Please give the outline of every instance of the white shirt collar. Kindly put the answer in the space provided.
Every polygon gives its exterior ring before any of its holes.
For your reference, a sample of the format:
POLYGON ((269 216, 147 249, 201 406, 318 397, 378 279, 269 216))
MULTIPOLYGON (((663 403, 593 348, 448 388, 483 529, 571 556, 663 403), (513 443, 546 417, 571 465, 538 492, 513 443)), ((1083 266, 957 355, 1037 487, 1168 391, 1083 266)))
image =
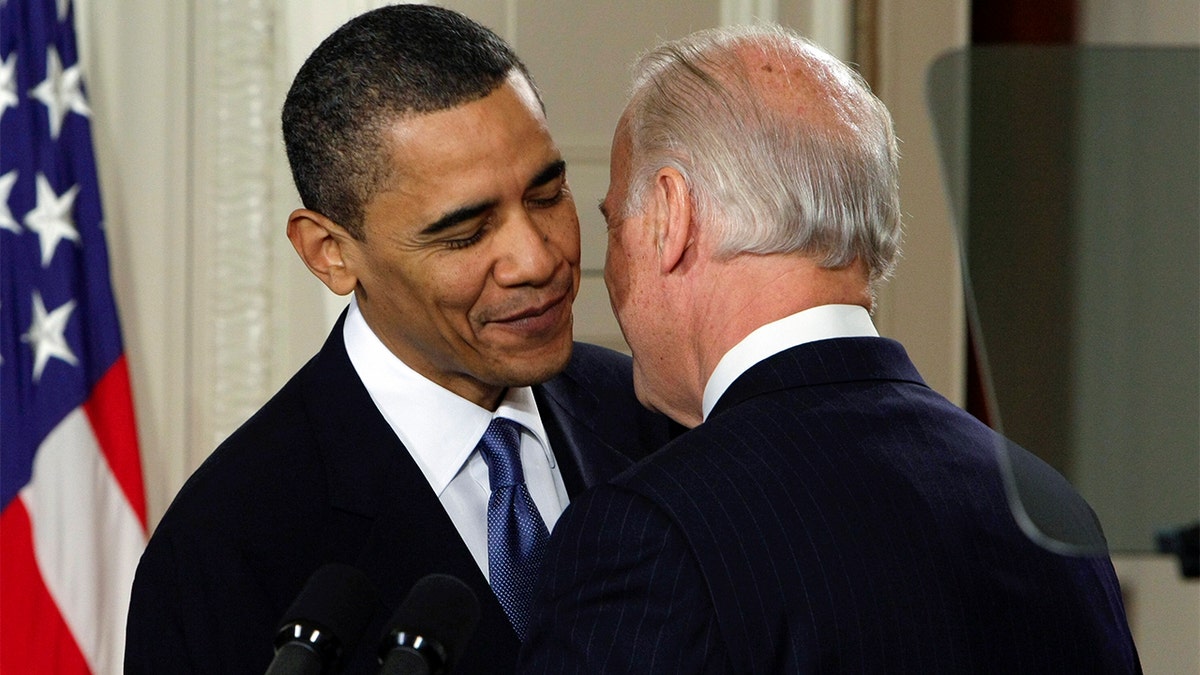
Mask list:
POLYGON ((422 376, 394 355, 375 334, 362 316, 356 298, 352 296, 344 326, 343 335, 350 360, 379 411, 408 450, 434 491, 439 496, 468 460, 494 415, 506 417, 519 423, 532 433, 546 453, 550 467, 556 466, 531 387, 509 388, 495 414, 465 399, 422 376))
POLYGON ((824 305, 805 310, 762 326, 750 333, 724 355, 715 368, 706 385, 703 397, 703 415, 706 420, 719 399, 733 382, 750 367, 773 355, 798 345, 819 340, 843 337, 879 337, 866 308, 856 305, 824 305))

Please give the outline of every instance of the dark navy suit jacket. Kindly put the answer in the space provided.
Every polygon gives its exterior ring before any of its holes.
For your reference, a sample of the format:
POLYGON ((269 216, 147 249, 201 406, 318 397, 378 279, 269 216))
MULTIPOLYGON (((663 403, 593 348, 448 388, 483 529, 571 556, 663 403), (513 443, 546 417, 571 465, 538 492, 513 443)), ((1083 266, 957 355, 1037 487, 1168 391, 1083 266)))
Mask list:
MULTIPOLYGON (((343 314, 321 351, 262 408, 212 454, 185 484, 153 534, 136 572, 127 632, 126 669, 128 673, 264 673, 273 658, 272 640, 281 618, 313 572, 326 562, 346 562, 364 571, 380 589, 380 602, 364 639, 345 672, 374 674, 378 669, 375 652, 386 621, 418 579, 435 571, 464 579, 482 603, 482 617, 457 671, 465 673, 512 672, 520 644, 487 582, 419 468, 378 411, 348 360, 342 336, 343 314)), ((577 344, 566 372, 533 390, 569 494, 609 478, 667 440, 668 420, 648 413, 634 399, 629 358, 591 345, 577 344)))
MULTIPOLYGON (((1130 673, 1139 669, 1115 574, 1107 556, 1065 556, 1033 543, 1012 516, 998 461, 1004 439, 925 386, 900 344, 881 338, 846 338, 800 345, 757 364, 730 385, 707 420, 613 481, 574 500, 554 530, 531 635, 522 652, 521 673, 1130 673)), ((1061 476, 1022 449, 1008 447, 1039 484, 1025 487, 1045 505, 1049 497, 1060 501, 1061 514, 1099 532, 1093 513, 1061 476)))

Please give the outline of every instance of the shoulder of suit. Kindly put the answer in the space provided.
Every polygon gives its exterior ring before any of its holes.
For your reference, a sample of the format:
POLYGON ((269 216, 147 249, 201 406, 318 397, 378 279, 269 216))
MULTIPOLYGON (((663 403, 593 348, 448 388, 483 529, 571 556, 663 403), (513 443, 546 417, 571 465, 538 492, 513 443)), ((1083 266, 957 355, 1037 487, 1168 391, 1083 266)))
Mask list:
POLYGON ((590 389, 618 387, 632 389, 632 361, 629 356, 611 349, 588 343, 575 342, 571 358, 564 372, 549 383, 561 378, 566 378, 590 389))
POLYGON ((688 492, 694 489, 704 489, 704 480, 696 470, 701 464, 711 468, 729 459, 717 437, 711 433, 714 429, 704 424, 693 429, 685 429, 658 449, 615 478, 612 483, 655 500, 664 492, 688 492))
MULTIPOLYGON (((263 480, 277 468, 283 466, 294 468, 301 463, 316 462, 315 445, 302 394, 304 375, 313 367, 311 362, 302 368, 265 403, 220 443, 188 478, 172 501, 172 508, 177 510, 195 506, 202 509, 211 501, 252 501, 265 490, 275 491, 283 485, 276 475, 274 480, 263 480)), ((298 475, 295 470, 288 475, 298 475)))
POLYGON ((622 369, 631 368, 632 360, 630 356, 606 347, 582 342, 575 342, 569 367, 573 365, 590 366, 597 366, 622 369))

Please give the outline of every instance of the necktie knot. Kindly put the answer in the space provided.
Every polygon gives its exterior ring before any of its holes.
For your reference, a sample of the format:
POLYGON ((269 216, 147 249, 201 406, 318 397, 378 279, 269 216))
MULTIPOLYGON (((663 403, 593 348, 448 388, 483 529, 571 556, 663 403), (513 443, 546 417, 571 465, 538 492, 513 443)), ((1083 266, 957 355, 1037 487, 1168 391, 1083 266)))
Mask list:
POLYGON ((480 452, 488 467, 490 488, 494 491, 503 488, 523 484, 524 480, 520 457, 520 427, 518 423, 502 417, 496 417, 491 421, 480 442, 480 452))

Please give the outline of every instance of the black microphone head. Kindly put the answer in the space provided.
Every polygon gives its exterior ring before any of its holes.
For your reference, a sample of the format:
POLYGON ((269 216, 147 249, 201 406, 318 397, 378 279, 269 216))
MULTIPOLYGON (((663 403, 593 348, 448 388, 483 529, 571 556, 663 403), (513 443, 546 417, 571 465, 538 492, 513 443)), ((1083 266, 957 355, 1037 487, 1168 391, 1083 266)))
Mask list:
POLYGON ((377 589, 365 573, 352 566, 340 563, 328 563, 314 572, 284 615, 275 638, 275 647, 278 649, 289 643, 300 643, 317 654, 326 666, 336 663, 347 653, 351 651, 362 636, 378 605, 377 589))
POLYGON ((418 580, 387 624, 388 631, 380 646, 380 661, 386 661, 389 653, 398 649, 406 649, 418 652, 429 662, 431 673, 446 672, 452 669, 480 619, 480 607, 476 595, 467 584, 455 577, 443 574, 430 574, 418 580))

